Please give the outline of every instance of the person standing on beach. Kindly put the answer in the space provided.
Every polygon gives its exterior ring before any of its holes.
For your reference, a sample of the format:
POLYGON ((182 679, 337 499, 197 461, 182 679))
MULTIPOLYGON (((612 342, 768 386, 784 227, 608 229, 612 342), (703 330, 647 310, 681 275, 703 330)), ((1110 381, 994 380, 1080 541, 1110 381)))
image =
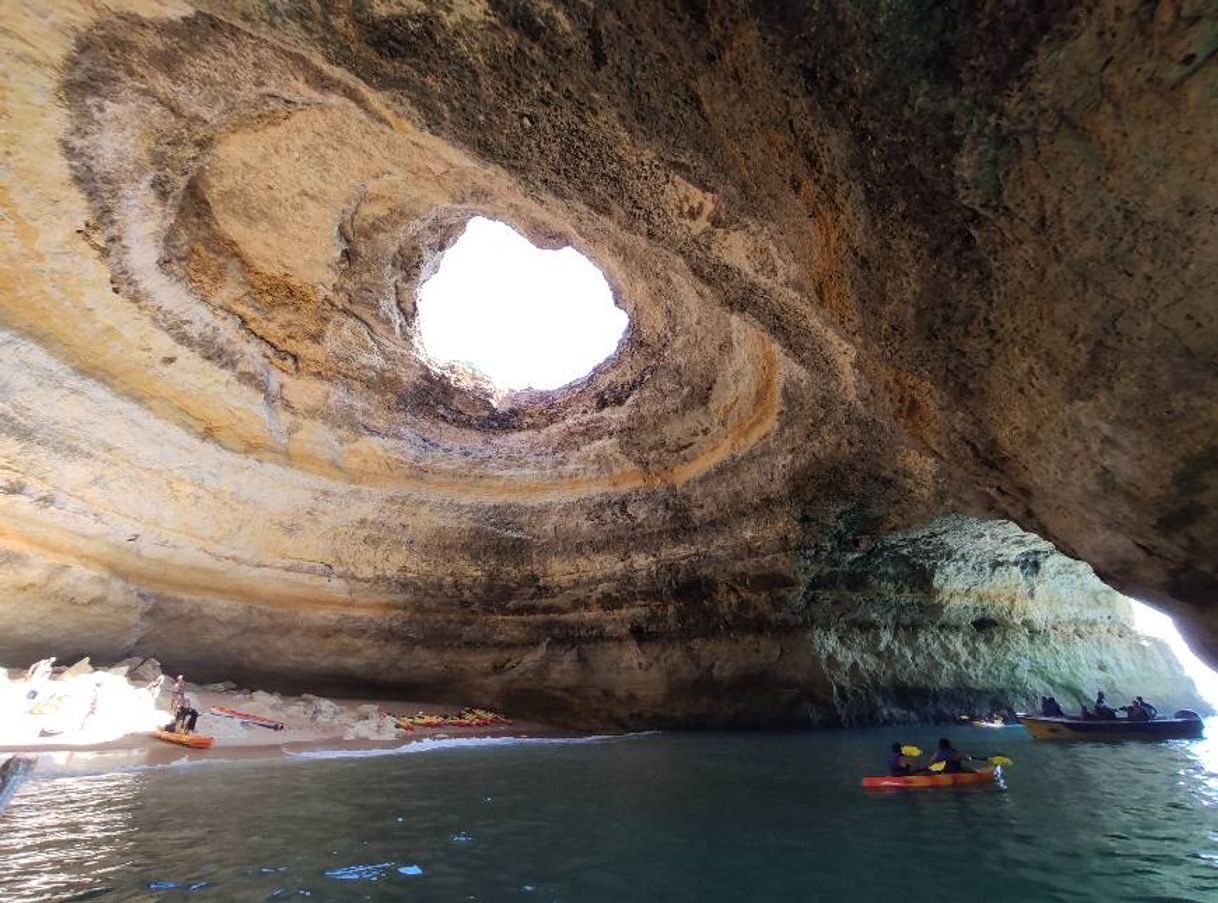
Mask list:
POLYGON ((191 700, 185 689, 184 676, 180 674, 174 684, 171 699, 171 708, 174 713, 173 731, 177 733, 188 734, 193 732, 196 725, 199 713, 191 704, 191 700))

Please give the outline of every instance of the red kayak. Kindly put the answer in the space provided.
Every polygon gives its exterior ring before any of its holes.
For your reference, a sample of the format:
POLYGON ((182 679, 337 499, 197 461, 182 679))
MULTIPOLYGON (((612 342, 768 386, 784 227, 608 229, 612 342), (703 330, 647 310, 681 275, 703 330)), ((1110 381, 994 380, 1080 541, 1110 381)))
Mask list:
POLYGON ((882 776, 866 777, 862 779, 862 786, 872 789, 905 789, 943 787, 986 783, 994 780, 995 766, 987 765, 975 772, 963 772, 947 774, 917 774, 902 776, 882 776))
POLYGON ((277 731, 283 730, 285 726, 283 722, 251 713, 242 712, 223 706, 214 706, 209 709, 209 714, 233 719, 253 725, 277 731))

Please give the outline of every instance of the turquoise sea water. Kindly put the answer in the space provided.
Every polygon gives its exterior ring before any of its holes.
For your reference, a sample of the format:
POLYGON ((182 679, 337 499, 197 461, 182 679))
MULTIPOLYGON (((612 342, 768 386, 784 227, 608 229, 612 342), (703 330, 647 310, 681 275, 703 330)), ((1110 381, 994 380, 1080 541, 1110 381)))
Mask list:
MULTIPOLYGON (((0 820, 0 900, 259 900, 306 896, 321 900, 807 901, 812 900, 1218 900, 1218 739, 1149 744, 1055 744, 1033 741, 1020 729, 950 728, 957 745, 979 753, 1004 752, 1016 760, 1000 786, 912 792, 867 792, 858 783, 863 774, 880 772, 886 746, 896 738, 929 748, 942 729, 924 728, 788 734, 655 734, 591 740, 429 744, 395 756, 219 762, 54 778, 51 766, 25 783, 0 820)), ((1211 719, 1206 732, 1218 738, 1218 720, 1211 719)))

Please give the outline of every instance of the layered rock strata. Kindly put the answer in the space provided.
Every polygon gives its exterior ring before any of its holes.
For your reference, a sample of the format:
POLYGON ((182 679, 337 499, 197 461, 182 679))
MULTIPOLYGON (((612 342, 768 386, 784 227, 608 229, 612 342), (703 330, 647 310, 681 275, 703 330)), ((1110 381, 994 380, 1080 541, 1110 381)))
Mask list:
MULTIPOLYGON (((126 0, 102 8, 67 2, 9 4, 0 14, 5 79, 0 318, 0 655, 32 658, 46 647, 154 653, 180 667, 305 683, 378 682, 436 698, 468 697, 574 723, 844 720, 937 709, 957 689, 1031 691, 1015 672, 1018 658, 1101 660, 1066 638, 1086 623, 1141 662, 1099 593, 1092 623, 1074 602, 1035 600, 1046 640, 975 630, 944 675, 861 668, 855 626, 824 624, 808 593, 871 560, 842 562, 839 546, 927 523, 947 509, 1012 519, 1093 564, 1107 582, 1168 607, 1214 655, 1215 436, 1216 139, 1215 12, 1204 4, 1049 6, 1033 17, 1001 4, 627 4, 490 2, 300 4, 126 0), (471 215, 502 219, 545 248, 572 244, 601 266, 632 323, 617 353, 585 380, 558 391, 494 397, 426 364, 412 336, 415 292, 471 215), (999 688, 963 664, 989 647, 999 688)), ((905 614, 892 628, 927 661, 941 626, 931 592, 924 631, 905 614)), ((1062 690, 1086 679, 1066 670, 1044 678, 1062 690)), ((882 623, 891 609, 875 594, 864 606, 882 623)))
POLYGON ((946 516, 915 528, 886 536, 832 544, 805 552, 797 606, 810 643, 809 656, 830 686, 832 705, 811 710, 832 723, 950 718, 955 712, 988 712, 1002 707, 1037 712, 1041 695, 1054 695, 1066 709, 1075 713, 1101 689, 1121 705, 1139 695, 1165 701, 1165 706, 1205 708, 1168 647, 1133 631, 1131 602, 1099 581, 1089 566, 1062 556, 1046 542, 1005 522, 946 516))

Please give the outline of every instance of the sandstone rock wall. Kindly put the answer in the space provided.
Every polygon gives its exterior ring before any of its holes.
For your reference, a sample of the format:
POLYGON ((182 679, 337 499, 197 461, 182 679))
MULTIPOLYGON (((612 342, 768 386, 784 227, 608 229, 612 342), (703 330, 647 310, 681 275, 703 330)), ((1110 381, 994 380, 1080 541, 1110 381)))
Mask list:
POLYGON ((1007 523, 948 516, 909 531, 842 544, 834 542, 802 552, 794 583, 774 572, 768 587, 756 571, 743 583, 713 582, 694 571, 665 598, 611 606, 572 598, 561 611, 510 597, 471 616, 422 617, 380 612, 299 610, 200 595, 156 592, 68 565, 41 572, 36 561, 9 558, 22 585, 6 582, 6 604, 0 607, 0 659, 20 662, 48 650, 67 658, 87 651, 104 660, 153 651, 200 680, 227 678, 285 689, 339 691, 374 685, 411 697, 466 704, 473 700, 536 718, 586 728, 805 726, 953 719, 960 712, 984 713, 1000 705, 1028 711, 1048 692, 1071 708, 1103 688, 1115 701, 1141 694, 1168 709, 1205 706, 1165 645, 1133 632, 1129 602, 1099 581, 1085 564, 1066 559, 1044 542, 1007 523))
POLYGON ((916 528, 839 547, 809 550, 803 557, 800 603, 814 654, 833 690, 830 716, 845 720, 903 720, 1008 706, 1036 712, 1041 695, 1053 695, 1071 712, 1092 701, 1098 689, 1123 703, 1138 695, 1166 701, 1165 708, 1204 707, 1167 646, 1133 631, 1130 601, 1099 581, 1088 565, 1066 558, 1042 540, 1008 523, 947 515, 916 528))
MULTIPOLYGON (((967 671, 906 677, 854 664, 871 647, 851 624, 825 626, 802 604, 804 574, 841 570, 840 549, 957 511, 1012 519, 1091 563, 1109 583, 1170 608, 1214 655, 1215 329, 1215 10, 1207 3, 1045 5, 1035 16, 1008 4, 844 3, 337 2, 123 0, 104 5, 18 0, 0 10, 4 89, 0 248, 0 653, 30 656, 45 646, 151 652, 179 666, 305 682, 364 681, 503 704, 584 723, 673 720, 843 719, 938 709, 952 683, 988 689, 991 678, 967 671), (413 340, 414 292, 471 215, 498 217, 546 248, 572 244, 602 267, 632 325, 617 354, 583 381, 553 393, 517 393, 498 400, 427 366, 413 340)), ((941 643, 958 662, 977 659, 992 631, 948 642, 934 618, 900 637, 923 660, 941 643)), ((1010 669, 1020 655, 1045 662, 1078 618, 1066 611, 1057 632, 1003 634, 1010 669)), ((1033 684, 992 665, 1009 691, 1033 684)), ((1141 656, 1115 630, 1107 647, 1141 656)))

